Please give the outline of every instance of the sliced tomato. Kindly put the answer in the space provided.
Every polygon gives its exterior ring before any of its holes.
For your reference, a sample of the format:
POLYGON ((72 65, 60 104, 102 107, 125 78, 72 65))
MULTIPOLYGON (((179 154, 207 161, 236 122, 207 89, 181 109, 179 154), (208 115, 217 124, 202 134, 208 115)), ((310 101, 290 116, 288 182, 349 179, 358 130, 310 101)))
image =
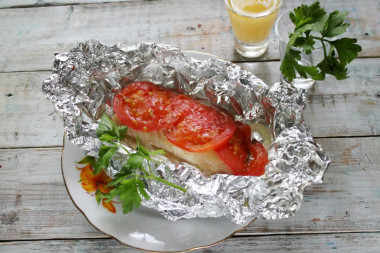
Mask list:
POLYGON ((251 130, 249 126, 235 122, 228 113, 205 105, 184 95, 180 95, 173 91, 164 89, 161 87, 150 82, 145 81, 132 83, 127 86, 116 95, 113 102, 113 108, 121 123, 136 130, 145 131, 152 131, 160 129, 166 129, 166 136, 173 144, 185 150, 192 152, 200 152, 210 150, 215 150, 219 156, 233 171, 234 175, 244 175, 259 176, 265 173, 265 167, 268 162, 267 154, 263 145, 259 142, 253 142, 250 140, 251 130))
POLYGON ((245 170, 247 166, 249 152, 248 148, 246 144, 250 137, 251 132, 249 126, 245 125, 241 125, 239 124, 232 138, 226 143, 220 147, 214 150, 219 156, 232 170, 235 175, 239 174, 240 172, 245 170))
POLYGON ((249 125, 239 124, 234 135, 227 143, 220 147, 214 150, 219 156, 232 170, 234 175, 241 175, 260 176, 265 173, 265 167, 268 162, 267 154, 264 147, 261 143, 256 141, 252 142, 250 139, 251 131, 249 125))
POLYGON ((236 127, 234 120, 228 115, 208 106, 202 104, 184 95, 179 95, 170 105, 167 109, 173 111, 168 116, 166 121, 171 123, 171 127, 167 129, 167 138, 175 145, 185 150, 193 152, 200 152, 214 149, 219 147, 226 143, 234 134, 236 127))
POLYGON ((168 105, 178 96, 177 92, 166 90, 161 87, 150 82, 142 81, 144 82, 137 82, 129 84, 116 95, 113 101, 113 108, 121 123, 136 130, 146 131, 146 132, 160 129, 168 127, 168 122, 164 120, 169 112, 167 109, 168 105))
POLYGON ((261 142, 255 141, 257 142, 252 143, 249 147, 250 152, 253 159, 249 162, 247 170, 242 173, 242 175, 259 176, 263 175, 265 172, 265 168, 268 163, 269 162, 267 153, 264 147, 261 142))

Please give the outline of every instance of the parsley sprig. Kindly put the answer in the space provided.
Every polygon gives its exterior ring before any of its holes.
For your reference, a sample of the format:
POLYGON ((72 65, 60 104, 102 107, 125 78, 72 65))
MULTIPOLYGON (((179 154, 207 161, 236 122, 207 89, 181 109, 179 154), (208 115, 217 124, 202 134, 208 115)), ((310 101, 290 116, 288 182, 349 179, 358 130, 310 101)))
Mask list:
POLYGON ((358 39, 352 38, 347 38, 333 39, 336 37, 345 33, 350 24, 345 22, 348 13, 336 11, 328 14, 320 5, 319 0, 309 5, 302 5, 289 14, 291 21, 296 25, 293 33, 289 35, 289 40, 284 58, 280 67, 280 69, 286 80, 290 82, 296 78, 296 71, 301 77, 305 78, 310 77, 315 80, 324 80, 327 73, 333 75, 338 80, 348 78, 348 74, 347 65, 358 56, 358 52, 362 50, 361 46, 356 43, 358 39), (308 55, 313 52, 316 40, 322 44, 324 59, 315 66, 303 66, 297 61, 301 60, 301 51, 308 55))
POLYGON ((141 205, 142 197, 146 199, 150 198, 146 190, 146 179, 158 181, 186 193, 186 189, 154 175, 151 165, 158 162, 151 157, 157 154, 164 154, 163 150, 159 150, 149 151, 137 142, 137 147, 135 152, 129 152, 121 143, 126 136, 127 130, 127 126, 119 126, 112 121, 107 115, 104 115, 101 120, 96 131, 99 139, 106 144, 101 145, 99 151, 99 156, 94 163, 92 158, 87 158, 88 161, 93 163, 94 175, 109 167, 111 159, 121 147, 129 156, 122 168, 114 177, 112 181, 107 185, 113 189, 107 194, 97 194, 96 198, 99 204, 101 199, 105 199, 105 202, 109 202, 117 196, 122 203, 123 213, 131 212, 133 208, 137 208, 141 205), (145 168, 147 165, 148 169, 145 168))

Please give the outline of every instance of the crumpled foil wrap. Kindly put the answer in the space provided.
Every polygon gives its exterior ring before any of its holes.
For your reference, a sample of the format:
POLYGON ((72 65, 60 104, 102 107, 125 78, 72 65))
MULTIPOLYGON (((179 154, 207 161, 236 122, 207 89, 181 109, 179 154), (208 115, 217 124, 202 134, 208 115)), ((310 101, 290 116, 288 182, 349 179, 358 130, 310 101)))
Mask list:
MULTIPOLYGON (((201 61, 190 57, 189 54, 171 46, 152 43, 129 44, 122 43, 109 47, 97 41, 88 41, 69 51, 55 55, 53 74, 43 82, 43 91, 63 116, 65 129, 71 142, 85 150, 91 155, 96 156, 101 143, 96 136, 97 124, 103 113, 113 115, 110 105, 115 94, 124 85, 133 81, 146 80, 197 98, 207 98, 211 103, 226 109, 234 115, 236 120, 249 124, 258 123, 266 125, 272 131, 273 139, 268 151, 270 161, 266 168, 265 175, 260 177, 240 176, 221 174, 205 177, 197 168, 185 163, 176 163, 163 158, 164 162, 152 164, 156 169, 155 173, 159 176, 187 188, 186 194, 155 181, 146 181, 149 200, 143 200, 143 205, 157 210, 169 220, 200 217, 227 217, 237 224, 242 224, 250 216, 272 219, 287 218, 298 210, 302 201, 304 188, 313 183, 322 183, 322 178, 330 160, 322 151, 321 147, 315 143, 309 129, 303 122, 304 101, 307 95, 305 91, 300 91, 286 84, 275 84, 270 87, 251 73, 232 63, 213 58, 201 61)), ((108 175, 113 175, 120 167, 121 161, 126 159, 126 154, 120 153, 113 159, 108 175)))

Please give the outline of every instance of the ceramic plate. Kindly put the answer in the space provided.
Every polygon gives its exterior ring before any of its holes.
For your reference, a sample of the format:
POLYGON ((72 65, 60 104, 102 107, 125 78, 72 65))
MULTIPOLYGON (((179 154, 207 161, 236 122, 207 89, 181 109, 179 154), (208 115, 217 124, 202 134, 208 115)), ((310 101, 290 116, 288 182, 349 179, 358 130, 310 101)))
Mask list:
MULTIPOLYGON (((65 183, 68 191, 74 203, 85 216, 90 223, 99 230, 113 237, 121 242, 129 246, 144 250, 153 251, 186 251, 211 246, 228 238, 238 231, 244 228, 252 222, 253 218, 247 220, 245 224, 241 225, 236 225, 226 218, 208 218, 184 219, 172 222, 168 220, 154 210, 142 207, 128 214, 123 215, 120 204, 115 203, 116 213, 112 213, 101 205, 97 204, 94 195, 86 192, 79 181, 81 171, 76 169, 77 163, 85 156, 85 152, 78 147, 71 143, 65 135, 64 140, 64 149, 62 155, 62 170, 65 183)), ((188 52, 193 58, 203 60, 214 56, 196 52, 188 52)))

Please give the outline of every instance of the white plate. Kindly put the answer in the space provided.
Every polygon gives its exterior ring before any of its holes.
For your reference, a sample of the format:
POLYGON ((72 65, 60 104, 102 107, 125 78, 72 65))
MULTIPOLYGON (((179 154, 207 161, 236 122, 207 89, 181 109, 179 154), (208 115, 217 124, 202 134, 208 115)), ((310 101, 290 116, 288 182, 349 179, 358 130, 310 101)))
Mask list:
MULTIPOLYGON (((116 210, 116 214, 110 212, 101 205, 99 207, 94 196, 87 193, 82 187, 79 181, 80 177, 80 170, 76 169, 76 162, 81 160, 85 156, 85 152, 70 142, 65 134, 64 143, 64 149, 62 155, 62 171, 64 180, 68 191, 74 203, 92 225, 99 230, 113 237, 119 241, 129 246, 144 250, 153 251, 186 251, 211 246, 228 238, 238 231, 244 228, 254 220, 254 218, 248 219, 244 225, 236 225, 226 218, 208 218, 184 219, 173 222, 166 219, 156 211, 148 208, 142 207, 128 214, 123 214, 120 205, 115 204, 116 210)), ((196 52, 188 52, 193 57, 202 60, 213 56, 196 52)))
POLYGON ((76 169, 76 162, 82 159, 85 155, 84 151, 71 143, 65 135, 64 146, 62 157, 62 170, 65 183, 68 191, 74 203, 85 216, 91 224, 99 230, 113 237, 123 243, 136 248, 153 251, 184 251, 196 249, 213 245, 226 239, 249 224, 253 219, 248 220, 244 225, 235 225, 229 219, 223 218, 208 218, 184 219, 173 222, 166 219, 156 211, 143 207, 125 215, 122 212, 120 205, 115 204, 117 211, 114 215, 101 205, 99 207, 94 196, 87 193, 82 187, 79 181, 80 177, 80 170, 76 169))

